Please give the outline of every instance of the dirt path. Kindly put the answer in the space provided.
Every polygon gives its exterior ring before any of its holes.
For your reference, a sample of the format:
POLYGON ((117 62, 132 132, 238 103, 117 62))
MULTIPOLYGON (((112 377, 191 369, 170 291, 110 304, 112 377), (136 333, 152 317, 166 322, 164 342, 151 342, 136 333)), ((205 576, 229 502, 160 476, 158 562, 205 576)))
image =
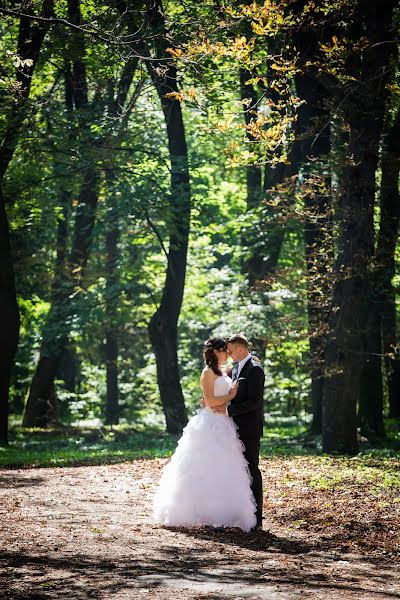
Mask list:
POLYGON ((358 600, 400 598, 400 580, 393 506, 387 498, 373 509, 370 497, 358 495, 357 486, 350 487, 349 497, 301 487, 301 478, 294 478, 301 462, 293 463, 293 459, 273 459, 263 463, 264 484, 268 490, 265 510, 267 517, 263 531, 246 535, 234 531, 217 533, 201 530, 167 530, 151 523, 151 499, 164 460, 131 462, 119 465, 49 469, 0 470, 0 597, 15 600, 63 598, 74 600, 83 598, 116 599, 219 599, 286 600, 297 598, 358 600), (295 492, 290 496, 291 476, 295 492), (340 501, 346 504, 346 517, 343 511, 340 501), (355 497, 357 504, 351 509, 351 502, 355 497))

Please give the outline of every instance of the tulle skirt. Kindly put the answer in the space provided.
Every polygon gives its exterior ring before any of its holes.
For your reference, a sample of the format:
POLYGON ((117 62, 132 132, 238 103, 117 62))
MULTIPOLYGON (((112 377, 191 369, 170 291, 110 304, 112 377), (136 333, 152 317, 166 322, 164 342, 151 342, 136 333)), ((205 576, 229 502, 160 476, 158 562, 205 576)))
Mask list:
POLYGON ((160 482, 155 495, 153 507, 153 514, 155 521, 166 526, 184 526, 189 527, 207 525, 214 526, 237 527, 247 532, 256 525, 256 505, 251 489, 251 478, 246 460, 243 454, 244 447, 237 434, 237 427, 230 417, 214 413, 211 409, 206 408, 199 411, 189 422, 170 461, 163 470, 160 482))

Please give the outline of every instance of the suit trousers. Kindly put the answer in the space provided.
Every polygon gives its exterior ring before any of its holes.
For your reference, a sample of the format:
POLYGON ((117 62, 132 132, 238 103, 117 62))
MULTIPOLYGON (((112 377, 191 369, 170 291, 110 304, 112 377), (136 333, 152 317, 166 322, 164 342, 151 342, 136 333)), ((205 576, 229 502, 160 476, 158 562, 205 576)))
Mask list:
POLYGON ((239 429, 239 436, 245 447, 244 455, 248 463, 251 477, 252 477, 252 483, 251 488, 256 502, 257 510, 256 514, 257 524, 262 524, 263 491, 262 486, 262 477, 259 468, 260 437, 250 437, 242 436, 239 429))

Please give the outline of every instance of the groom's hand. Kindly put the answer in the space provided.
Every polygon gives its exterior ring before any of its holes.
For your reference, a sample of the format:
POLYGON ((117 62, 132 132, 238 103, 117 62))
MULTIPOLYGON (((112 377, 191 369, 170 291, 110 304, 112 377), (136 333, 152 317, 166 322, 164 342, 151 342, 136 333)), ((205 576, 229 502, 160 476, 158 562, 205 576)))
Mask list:
POLYGON ((227 403, 220 405, 213 408, 213 412, 214 412, 222 414, 226 414, 226 409, 227 403))

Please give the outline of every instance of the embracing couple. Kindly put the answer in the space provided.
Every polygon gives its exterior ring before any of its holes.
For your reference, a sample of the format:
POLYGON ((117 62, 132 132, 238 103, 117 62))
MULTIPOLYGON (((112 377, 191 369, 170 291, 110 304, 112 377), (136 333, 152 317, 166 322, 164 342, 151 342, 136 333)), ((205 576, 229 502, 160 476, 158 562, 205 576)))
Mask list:
POLYGON ((169 463, 165 466, 154 500, 154 516, 156 521, 166 526, 210 526, 215 528, 236 527, 248 532, 262 527, 262 504, 263 498, 261 474, 259 468, 259 450, 262 433, 263 413, 264 372, 260 362, 249 353, 249 343, 245 336, 238 334, 225 339, 216 337, 208 340, 204 348, 205 367, 201 375, 200 383, 203 393, 202 409, 190 420, 169 463), (230 373, 225 367, 229 354, 235 363, 230 373))

